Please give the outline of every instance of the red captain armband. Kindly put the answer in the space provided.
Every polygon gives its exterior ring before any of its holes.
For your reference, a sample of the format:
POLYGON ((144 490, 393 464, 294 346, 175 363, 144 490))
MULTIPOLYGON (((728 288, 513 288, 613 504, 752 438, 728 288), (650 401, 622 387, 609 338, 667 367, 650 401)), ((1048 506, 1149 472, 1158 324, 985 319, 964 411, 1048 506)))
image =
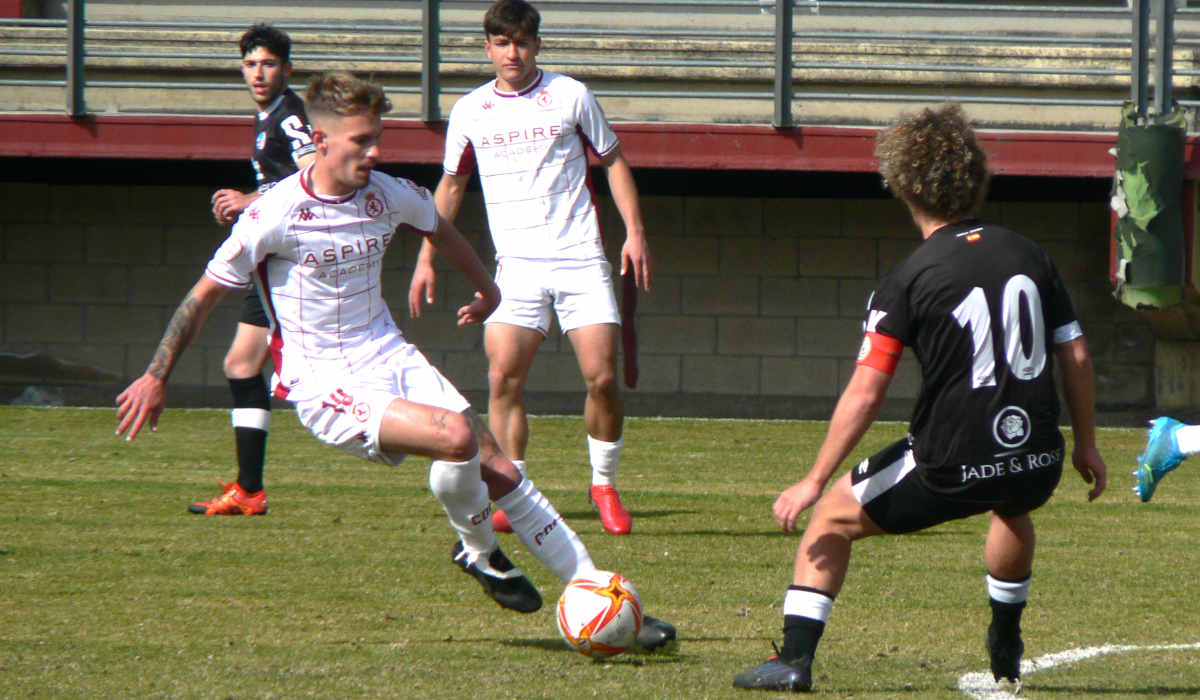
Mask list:
POLYGON ((864 336, 857 359, 856 364, 867 366, 890 375, 894 374, 902 353, 903 345, 899 340, 876 332, 867 332, 864 336))

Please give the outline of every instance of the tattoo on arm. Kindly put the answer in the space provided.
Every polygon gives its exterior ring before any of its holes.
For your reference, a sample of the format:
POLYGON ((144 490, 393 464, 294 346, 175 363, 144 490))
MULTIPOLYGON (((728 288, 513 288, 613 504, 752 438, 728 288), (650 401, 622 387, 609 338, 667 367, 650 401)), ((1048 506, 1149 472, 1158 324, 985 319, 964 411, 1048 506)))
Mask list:
POLYGON ((154 377, 165 381, 183 351, 195 337, 205 316, 201 312, 201 302, 190 292, 176 310, 170 320, 154 356, 146 371, 154 377))

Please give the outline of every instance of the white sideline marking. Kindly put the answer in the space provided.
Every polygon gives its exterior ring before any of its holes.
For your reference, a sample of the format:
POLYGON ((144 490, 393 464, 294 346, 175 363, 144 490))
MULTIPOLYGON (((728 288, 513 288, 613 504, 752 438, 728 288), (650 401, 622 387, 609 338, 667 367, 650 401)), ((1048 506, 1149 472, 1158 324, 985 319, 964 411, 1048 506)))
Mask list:
MULTIPOLYGON (((1200 643, 1140 646, 1128 645, 1107 645, 1073 649, 1061 652, 1047 654, 1033 659, 1022 660, 1020 669, 1022 678, 1040 670, 1044 670, 1108 654, 1139 651, 1178 650, 1200 650, 1200 643)), ((991 672, 968 672, 959 678, 958 687, 962 692, 973 698, 980 700, 1015 700, 1019 697, 1005 686, 1001 686, 994 682, 991 672)))

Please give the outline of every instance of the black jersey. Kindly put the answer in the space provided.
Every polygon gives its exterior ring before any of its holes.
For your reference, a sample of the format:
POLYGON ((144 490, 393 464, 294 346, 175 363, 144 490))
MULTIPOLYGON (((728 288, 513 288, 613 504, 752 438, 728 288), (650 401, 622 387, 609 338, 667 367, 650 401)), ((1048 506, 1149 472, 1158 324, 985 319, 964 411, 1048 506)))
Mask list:
POLYGON ((940 228, 884 277, 868 303, 866 330, 893 337, 912 350, 921 364, 923 383, 911 420, 910 433, 917 464, 931 488, 953 491, 976 475, 1035 468, 1031 463, 1061 448, 1058 401, 1053 376, 1053 347, 1081 335, 1072 306, 1053 263, 1041 248, 1028 239, 1001 227, 970 220, 940 228))
POLYGON ((258 191, 262 192, 268 189, 277 181, 297 171, 297 160, 316 151, 311 139, 311 129, 302 99, 290 89, 285 89, 266 110, 259 112, 256 122, 255 145, 251 161, 256 175, 258 191))

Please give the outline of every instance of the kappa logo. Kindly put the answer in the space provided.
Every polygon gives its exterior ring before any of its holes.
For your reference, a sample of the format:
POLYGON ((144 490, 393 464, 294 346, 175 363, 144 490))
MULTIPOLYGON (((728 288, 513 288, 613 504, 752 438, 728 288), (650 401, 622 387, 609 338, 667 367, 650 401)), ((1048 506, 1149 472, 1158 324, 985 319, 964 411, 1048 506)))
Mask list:
POLYGON ((301 221, 310 221, 316 218, 316 216, 309 208, 305 208, 299 210, 296 218, 301 221))
POLYGON ((377 218, 384 212, 384 206, 380 198, 374 192, 370 192, 366 195, 364 208, 369 217, 377 218))
POLYGON ((256 208, 252 208, 248 210, 247 209, 246 214, 251 220, 256 221, 259 219, 259 210, 256 208))
POLYGON ((886 317, 888 312, 877 309, 871 309, 868 314, 868 317, 865 323, 864 331, 868 333, 875 333, 877 328, 878 323, 886 317))
POLYGON ((483 110, 489 110, 493 108, 494 107, 494 103, 489 100, 487 100, 481 105, 483 110))

